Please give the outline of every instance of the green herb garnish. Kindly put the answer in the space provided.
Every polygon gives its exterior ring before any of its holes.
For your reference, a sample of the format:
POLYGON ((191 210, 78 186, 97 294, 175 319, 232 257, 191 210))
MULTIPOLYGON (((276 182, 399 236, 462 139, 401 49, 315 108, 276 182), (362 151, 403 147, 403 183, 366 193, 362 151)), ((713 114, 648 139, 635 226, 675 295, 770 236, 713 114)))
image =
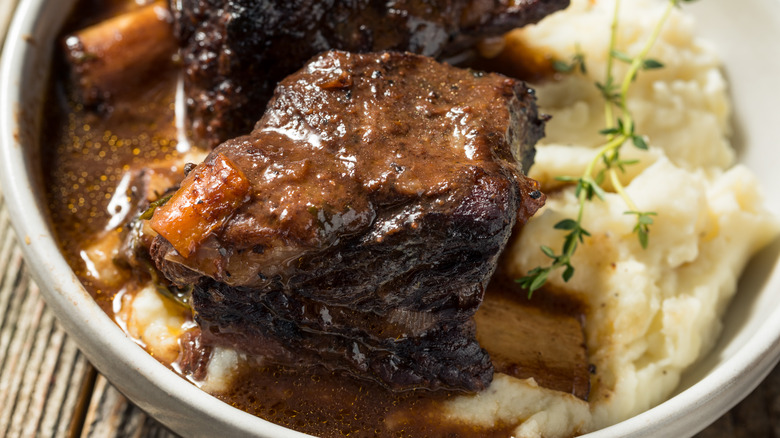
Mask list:
POLYGON ((562 61, 558 60, 554 60, 552 64, 553 69, 558 72, 563 73, 571 73, 578 70, 583 74, 587 74, 587 68, 585 62, 585 57, 578 45, 576 52, 572 57, 569 62, 562 61))
POLYGON ((173 193, 164 196, 150 203, 149 207, 139 216, 139 219, 144 220, 150 220, 152 217, 155 210, 169 201, 172 197, 173 193))
POLYGON ((143 265, 145 266, 157 293, 174 303, 188 310, 192 310, 191 300, 193 287, 194 286, 190 285, 183 287, 178 287, 167 282, 152 263, 148 261, 144 261, 143 265))
MULTIPOLYGON (((636 224, 633 230, 643 248, 648 246, 650 228, 657 213, 640 211, 628 195, 618 177, 618 172, 625 172, 625 166, 636 164, 637 160, 621 160, 620 151, 624 144, 630 143, 642 150, 648 149, 646 139, 635 131, 635 122, 627 106, 628 89, 640 71, 664 68, 662 63, 647 56, 656 41, 673 8, 693 0, 668 0, 667 7, 641 51, 635 57, 616 50, 616 41, 620 0, 615 2, 605 80, 595 84, 604 97, 606 128, 599 132, 606 137, 606 142, 598 150, 596 155, 580 177, 557 177, 561 181, 576 184, 575 195, 578 200, 578 210, 576 218, 565 219, 555 224, 554 228, 567 232, 560 254, 544 244, 540 249, 551 261, 550 266, 533 268, 524 276, 516 281, 531 294, 543 286, 552 272, 564 268, 562 279, 567 282, 573 277, 575 270, 571 260, 578 246, 590 233, 581 226, 586 203, 596 197, 603 199, 606 193, 601 185, 607 178, 628 207, 626 214, 636 216, 636 224), (616 60, 630 64, 627 73, 619 81, 613 74, 613 65, 616 60), (603 168, 596 173, 596 165, 602 162, 603 168)), ((554 62, 553 68, 560 73, 571 73, 578 69, 583 75, 586 71, 584 55, 578 50, 569 62, 554 62)))

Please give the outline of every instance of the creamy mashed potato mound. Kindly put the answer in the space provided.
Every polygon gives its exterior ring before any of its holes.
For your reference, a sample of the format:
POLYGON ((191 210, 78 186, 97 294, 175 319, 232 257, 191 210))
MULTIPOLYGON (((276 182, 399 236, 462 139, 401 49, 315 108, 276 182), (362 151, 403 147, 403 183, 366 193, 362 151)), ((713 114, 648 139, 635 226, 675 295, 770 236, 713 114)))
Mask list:
MULTIPOLYGON (((637 132, 646 135, 650 148, 643 152, 627 144, 621 156, 640 160, 620 177, 629 195, 641 211, 657 211, 645 250, 632 232, 636 217, 624 214, 627 208, 622 198, 607 186, 607 198, 587 203, 582 226, 592 234, 578 249, 572 262, 577 271, 569 283, 562 280, 558 271, 548 279, 552 285, 586 303, 585 332, 590 362, 595 366, 589 403, 565 393, 540 388, 533 379, 521 380, 497 373, 490 388, 476 395, 456 397, 444 405, 444 416, 484 426, 516 423, 515 437, 568 437, 611 425, 646 410, 668 398, 679 382, 681 373, 713 346, 720 331, 720 319, 736 289, 738 276, 752 254, 778 235, 778 222, 764 207, 757 181, 747 168, 734 164, 735 153, 729 142, 730 108, 726 85, 715 50, 695 36, 693 20, 682 11, 674 10, 649 56, 664 63, 663 69, 641 72, 630 88, 628 105, 636 121, 637 132)), ((541 110, 553 116, 529 176, 539 181, 548 196, 547 204, 510 243, 505 269, 518 279, 535 266, 549 266, 550 260, 540 250, 541 244, 560 251, 565 233, 552 227, 563 218, 575 218, 578 204, 572 187, 555 180, 556 176, 580 176, 604 140, 604 101, 593 83, 604 80, 614 0, 573 0, 570 8, 508 36, 531 51, 551 59, 568 60, 576 53, 584 54, 588 73, 575 72, 535 85, 541 110)), ((149 286, 122 308, 128 331, 146 344, 153 354, 170 363, 178 353, 177 338, 188 324, 175 305, 167 303, 149 286)), ((617 49, 632 55, 641 49, 660 17, 666 2, 661 0, 634 0, 622 3, 617 49)), ((215 349, 202 388, 213 393, 225 390, 243 357, 230 349, 215 349)), ((628 66, 616 61, 614 74, 620 79, 628 66)))
POLYGON ((179 340, 181 335, 194 324, 186 316, 187 310, 159 294, 153 285, 149 284, 134 295, 122 295, 123 303, 117 319, 125 324, 125 331, 135 339, 139 340, 148 352, 162 362, 170 364, 178 358, 180 349, 179 340))
MULTIPOLYGON (((696 37, 693 20, 681 10, 673 11, 649 57, 663 62, 663 69, 641 72, 629 91, 628 106, 636 121, 636 132, 646 135, 650 149, 645 152, 626 144, 621 156, 641 160, 621 177, 629 195, 641 211, 658 212, 650 229, 648 247, 643 249, 633 231, 635 221, 619 194, 609 192, 604 200, 588 202, 582 226, 592 234, 574 255, 575 275, 567 284, 557 271, 548 282, 587 303, 585 330, 590 359, 595 366, 588 419, 583 421, 570 401, 563 397, 546 420, 516 407, 514 419, 525 422, 517 429, 517 436, 563 436, 608 426, 644 411, 668 398, 679 382, 681 373, 713 346, 720 331, 720 319, 736 289, 738 277, 750 257, 778 234, 778 222, 764 207, 756 179, 746 167, 733 165, 735 154, 729 142, 730 108, 726 85, 715 50, 696 37), (558 421, 567 415, 572 421, 568 430, 562 430, 558 421)), ((573 186, 556 181, 555 176, 581 176, 604 140, 604 101, 594 83, 604 81, 614 1, 574 0, 568 10, 549 17, 539 24, 510 34, 527 48, 555 59, 568 61, 577 53, 583 53, 588 71, 563 75, 557 80, 535 85, 542 110, 553 116, 529 176, 540 181, 548 196, 547 204, 511 242, 506 269, 518 278, 536 266, 548 266, 551 260, 539 250, 544 244, 559 252, 566 232, 552 228, 559 220, 576 217, 578 205, 573 186)), ((640 51, 662 13, 666 2, 657 0, 635 0, 621 4, 617 49, 632 55, 640 51)), ((488 408, 483 411, 498 421, 506 421, 506 412, 488 408)), ((613 72, 621 79, 628 65, 618 61, 613 72)), ((505 386, 504 378, 494 384, 505 386)), ((459 408, 457 415, 468 418, 459 408)))
MULTIPOLYGON (((180 338, 185 331, 195 326, 194 322, 186 315, 189 311, 159 293, 151 282, 135 294, 122 296, 123 303, 117 319, 124 324, 125 331, 140 342, 148 352, 164 363, 171 364, 177 360, 181 352, 180 338)), ((216 394, 228 391, 233 378, 242 362, 246 361, 245 355, 228 348, 214 347, 210 355, 205 378, 201 381, 193 382, 209 393, 216 394)))

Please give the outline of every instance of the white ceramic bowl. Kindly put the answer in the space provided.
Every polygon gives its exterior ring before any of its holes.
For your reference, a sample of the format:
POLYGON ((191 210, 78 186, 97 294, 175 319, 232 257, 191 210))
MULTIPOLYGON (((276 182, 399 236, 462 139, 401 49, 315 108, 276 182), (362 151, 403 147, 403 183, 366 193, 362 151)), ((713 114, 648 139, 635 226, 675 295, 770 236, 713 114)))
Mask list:
MULTIPOLYGON (((230 407, 179 378, 136 345, 98 307, 61 256, 51 230, 43 200, 38 160, 45 155, 45 145, 39 145, 39 131, 47 126, 40 114, 54 38, 76 0, 22 0, 9 32, 0 73, 0 179, 14 227, 19 236, 28 263, 48 303, 91 362, 132 401, 173 430, 185 436, 236 436, 297 437, 305 435, 285 429, 230 407)), ((686 374, 675 396, 659 406, 619 424, 588 435, 592 437, 680 437, 693 435, 725 412, 757 386, 780 358, 780 242, 758 254, 741 280, 739 290, 725 320, 723 334, 714 350, 686 374)), ((686 7, 699 19, 701 34, 714 41, 723 58, 734 98, 736 137, 739 159, 755 171, 766 190, 770 210, 780 215, 780 135, 780 112, 774 107, 780 98, 780 0, 705 0, 686 7)))

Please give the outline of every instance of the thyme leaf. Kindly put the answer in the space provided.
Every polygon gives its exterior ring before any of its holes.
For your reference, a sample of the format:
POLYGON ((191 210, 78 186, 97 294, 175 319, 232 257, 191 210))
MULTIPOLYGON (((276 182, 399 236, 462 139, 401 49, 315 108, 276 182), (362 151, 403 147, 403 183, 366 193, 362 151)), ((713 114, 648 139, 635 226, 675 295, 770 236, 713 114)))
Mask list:
POLYGON ((171 193, 158 199, 150 203, 149 207, 138 217, 142 220, 147 220, 151 219, 155 210, 169 201, 173 195, 173 193, 171 193))
MULTIPOLYGON (((607 138, 581 177, 559 176, 555 180, 575 184, 575 192, 578 202, 578 212, 576 218, 565 218, 556 223, 553 228, 567 233, 564 237, 560 253, 543 244, 540 248, 544 255, 551 259, 550 266, 538 266, 528 271, 526 275, 516 280, 527 291, 530 298, 535 291, 542 288, 553 271, 563 268, 562 279, 567 283, 573 276, 576 268, 570 263, 577 248, 590 234, 582 225, 586 203, 596 197, 603 200, 607 194, 601 185, 608 175, 614 191, 621 196, 628 208, 625 214, 636 216, 636 222, 633 231, 643 249, 648 247, 650 227, 658 213, 640 211, 628 195, 618 176, 618 172, 624 173, 626 166, 636 164, 639 160, 621 160, 619 151, 625 143, 630 143, 640 150, 648 150, 647 138, 636 133, 634 119, 627 106, 629 86, 636 78, 640 70, 650 70, 664 68, 664 63, 647 57, 672 9, 694 0, 668 0, 667 6, 641 51, 633 56, 617 50, 616 45, 620 0, 615 3, 605 81, 595 83, 605 102, 606 127, 599 132, 607 138), (620 61, 630 65, 622 79, 618 80, 612 73, 614 61, 620 61), (604 168, 595 173, 596 165, 600 161, 604 168)), ((586 72, 583 53, 578 48, 575 54, 568 63, 559 61, 552 63, 555 70, 564 73, 571 73, 578 67, 582 73, 586 72)))
POLYGON ((664 67, 664 64, 656 60, 652 59, 645 59, 642 64, 642 68, 646 70, 659 69, 664 67))
POLYGON ((150 261, 146 261, 143 266, 145 266, 157 293, 174 303, 186 309, 192 310, 191 298, 193 286, 191 285, 181 288, 169 283, 162 277, 157 269, 150 261))
POLYGON ((585 61, 585 57, 578 46, 575 53, 568 62, 559 60, 555 60, 552 62, 552 66, 555 71, 561 73, 572 73, 578 70, 582 75, 587 74, 587 67, 585 61))
POLYGON ((656 216, 658 213, 652 212, 626 211, 624 214, 637 216, 637 221, 635 226, 633 232, 637 234, 641 247, 646 249, 648 245, 648 240, 649 226, 653 224, 653 218, 650 216, 656 216))

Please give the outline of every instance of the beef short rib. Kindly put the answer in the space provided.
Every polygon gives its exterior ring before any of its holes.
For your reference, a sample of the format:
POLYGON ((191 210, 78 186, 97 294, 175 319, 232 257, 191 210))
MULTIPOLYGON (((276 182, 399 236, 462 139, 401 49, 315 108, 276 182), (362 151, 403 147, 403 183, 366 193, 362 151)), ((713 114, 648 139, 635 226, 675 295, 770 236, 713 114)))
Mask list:
POLYGON ((500 35, 514 28, 537 22, 546 15, 566 7, 570 0, 525 0, 521 2, 510 2, 503 0, 317 0, 182 0, 173 3, 177 35, 180 41, 185 69, 185 81, 191 125, 196 136, 210 146, 236 136, 248 133, 261 114, 278 81, 297 70, 311 57, 321 52, 332 49, 360 52, 387 50, 409 51, 435 57, 457 53, 473 45, 481 38, 500 35))
POLYGON ((538 115, 533 92, 522 83, 506 77, 455 68, 418 55, 390 52, 363 55, 332 51, 318 56, 279 84, 267 110, 250 134, 221 144, 187 176, 169 202, 156 210, 150 224, 160 235, 152 242, 152 255, 158 268, 174 283, 194 285, 193 306, 205 340, 233 346, 277 362, 319 364, 382 383, 397 390, 421 387, 478 390, 489 384, 493 371, 488 355, 475 341, 473 317, 483 297, 485 286, 514 226, 525 222, 545 202, 536 182, 525 177, 523 170, 532 164, 534 144, 543 134, 544 119, 538 115))

